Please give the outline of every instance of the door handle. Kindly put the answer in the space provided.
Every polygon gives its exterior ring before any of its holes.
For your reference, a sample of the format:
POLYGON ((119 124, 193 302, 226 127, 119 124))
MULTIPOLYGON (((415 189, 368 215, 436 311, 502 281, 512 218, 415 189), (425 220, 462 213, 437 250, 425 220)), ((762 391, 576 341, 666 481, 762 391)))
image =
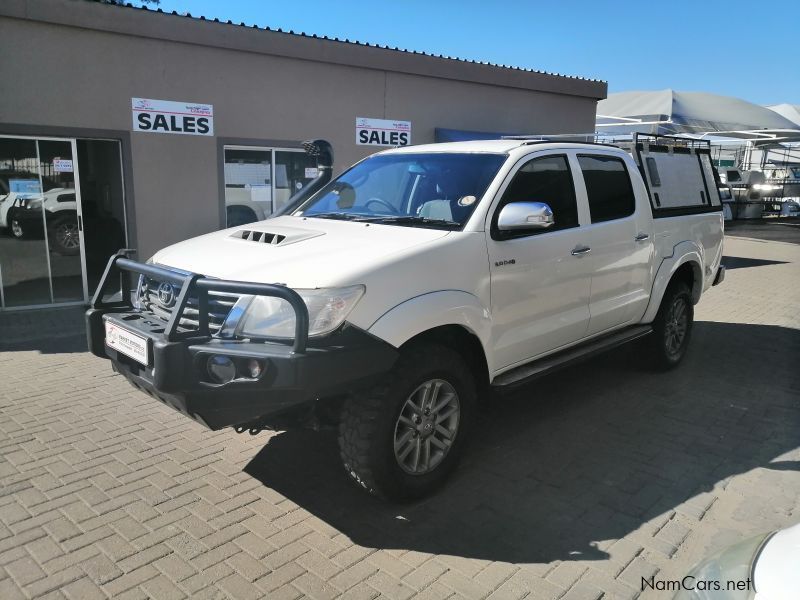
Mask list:
POLYGON ((587 254, 592 251, 590 247, 582 246, 578 246, 571 251, 572 256, 579 256, 587 254))
POLYGON ((635 237, 635 241, 638 242, 647 241, 650 237, 650 235, 646 233, 640 233, 635 237))

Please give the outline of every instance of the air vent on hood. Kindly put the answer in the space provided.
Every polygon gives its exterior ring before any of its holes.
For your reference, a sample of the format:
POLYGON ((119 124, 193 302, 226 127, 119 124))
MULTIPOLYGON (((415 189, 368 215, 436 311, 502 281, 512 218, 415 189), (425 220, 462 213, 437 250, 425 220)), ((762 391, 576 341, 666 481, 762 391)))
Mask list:
POLYGON ((263 231, 249 230, 241 230, 234 233, 232 237, 240 238, 244 240, 274 245, 278 245, 286 239, 287 236, 263 231))

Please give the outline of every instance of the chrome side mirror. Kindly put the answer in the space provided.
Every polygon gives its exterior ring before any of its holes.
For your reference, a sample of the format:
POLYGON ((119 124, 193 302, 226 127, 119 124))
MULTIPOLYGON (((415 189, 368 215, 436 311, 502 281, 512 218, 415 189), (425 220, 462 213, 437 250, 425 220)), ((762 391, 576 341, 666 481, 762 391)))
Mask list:
POLYGON ((513 202, 506 205, 502 208, 498 217, 497 226, 500 231, 536 230, 549 228, 555 223, 552 210, 548 204, 541 202, 513 202))

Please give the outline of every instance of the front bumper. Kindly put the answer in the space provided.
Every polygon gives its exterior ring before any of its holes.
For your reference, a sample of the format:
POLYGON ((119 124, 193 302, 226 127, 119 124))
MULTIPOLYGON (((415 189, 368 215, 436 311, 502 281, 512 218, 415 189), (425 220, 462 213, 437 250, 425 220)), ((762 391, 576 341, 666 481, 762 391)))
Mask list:
POLYGON ((198 282, 205 281, 208 289, 248 288, 249 292, 280 296, 295 294, 287 288, 271 289, 278 287, 207 279, 194 275, 185 276, 150 265, 143 265, 118 256, 112 258, 86 317, 89 350, 97 356, 111 360, 115 370, 126 377, 133 385, 189 417, 214 430, 229 426, 242 426, 264 421, 317 399, 344 393, 367 383, 389 370, 399 355, 394 347, 357 328, 347 324, 334 333, 309 343, 306 319, 297 318, 300 338, 288 343, 225 339, 209 335, 201 322, 200 331, 181 331, 179 327, 181 298, 198 289, 198 282), (109 280, 120 276, 122 299, 130 296, 124 282, 124 271, 170 276, 183 282, 173 317, 168 324, 147 311, 135 310, 129 301, 103 302, 104 290, 109 280), (144 338, 147 346, 148 364, 142 364, 105 344, 106 321, 144 338), (237 377, 228 383, 214 383, 205 367, 210 356, 228 356, 237 366, 237 377), (258 360, 264 367, 257 378, 250 378, 243 367, 252 359, 258 360))

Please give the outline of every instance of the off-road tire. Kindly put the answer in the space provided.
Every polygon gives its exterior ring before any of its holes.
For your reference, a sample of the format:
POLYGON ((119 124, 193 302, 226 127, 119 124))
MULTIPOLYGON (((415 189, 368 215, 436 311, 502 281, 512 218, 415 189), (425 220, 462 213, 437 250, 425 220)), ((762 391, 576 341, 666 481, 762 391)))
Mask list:
POLYGON ((654 369, 665 371, 675 368, 684 358, 690 343, 693 325, 693 305, 691 291, 685 283, 680 281, 674 281, 669 286, 665 293, 653 324, 653 333, 645 338, 649 345, 649 352, 650 364, 654 369), (685 323, 685 332, 677 348, 671 347, 670 339, 674 332, 675 323, 673 317, 676 303, 683 306, 686 318, 685 323))
POLYGON ((393 501, 406 502, 426 496, 442 485, 456 467, 469 435, 476 408, 476 389, 475 380, 465 362, 457 352, 443 345, 426 343, 413 345, 404 350, 394 367, 379 384, 349 396, 344 403, 340 419, 338 438, 341 458, 346 471, 355 483, 371 494, 393 501), (394 451, 395 426, 408 397, 422 384, 432 379, 442 379, 452 385, 458 395, 460 414, 457 432, 449 450, 439 464, 425 474, 409 474, 400 467, 394 451))

